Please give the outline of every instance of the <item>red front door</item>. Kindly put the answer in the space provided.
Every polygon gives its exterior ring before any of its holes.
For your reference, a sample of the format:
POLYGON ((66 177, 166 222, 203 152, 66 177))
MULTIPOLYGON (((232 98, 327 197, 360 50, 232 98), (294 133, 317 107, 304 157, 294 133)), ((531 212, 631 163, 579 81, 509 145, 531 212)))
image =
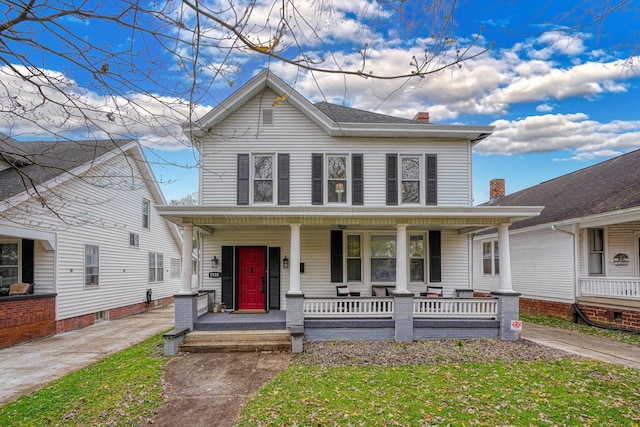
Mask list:
POLYGON ((238 288, 238 309, 253 310, 260 310, 265 309, 266 275, 265 260, 265 248, 261 247, 247 247, 243 248, 239 248, 238 261, 238 288))

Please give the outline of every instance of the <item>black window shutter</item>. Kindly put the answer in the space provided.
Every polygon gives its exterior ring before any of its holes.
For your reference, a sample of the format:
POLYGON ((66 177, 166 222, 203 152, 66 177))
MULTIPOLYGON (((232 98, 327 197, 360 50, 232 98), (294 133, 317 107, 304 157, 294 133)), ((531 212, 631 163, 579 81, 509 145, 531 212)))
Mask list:
POLYGON ((221 300, 226 306, 229 309, 233 308, 234 296, 233 297, 234 279, 234 246, 222 246, 222 258, 221 262, 222 266, 221 294, 221 300))
POLYGON ((331 269, 331 282, 336 283, 343 283, 343 247, 342 240, 343 242, 342 234, 343 234, 342 230, 331 230, 331 240, 330 245, 331 253, 330 257, 331 269))
POLYGON ((274 310, 280 310, 280 247, 271 247, 268 249, 269 253, 269 282, 268 286, 269 290, 269 309, 274 310))
POLYGON ((352 205, 363 205, 363 154, 352 154, 352 205))
POLYGON ((238 154, 237 159, 237 205, 249 205, 249 154, 238 154))
POLYGON ((323 154, 312 154, 312 205, 323 205, 323 154))
POLYGON ((397 169, 398 167, 397 154, 386 154, 386 205, 398 205, 398 176, 397 169))
POLYGON ((437 205, 437 155, 432 155, 426 154, 426 186, 425 184, 426 191, 426 205, 437 205))
POLYGON ((429 281, 432 283, 441 282, 441 231, 437 230, 429 230, 429 281))
POLYGON ((289 154, 278 154, 278 205, 289 205, 290 201, 289 187, 290 179, 290 163, 289 154))
POLYGON ((22 241, 22 282, 27 283, 34 284, 34 240, 24 239, 22 241))

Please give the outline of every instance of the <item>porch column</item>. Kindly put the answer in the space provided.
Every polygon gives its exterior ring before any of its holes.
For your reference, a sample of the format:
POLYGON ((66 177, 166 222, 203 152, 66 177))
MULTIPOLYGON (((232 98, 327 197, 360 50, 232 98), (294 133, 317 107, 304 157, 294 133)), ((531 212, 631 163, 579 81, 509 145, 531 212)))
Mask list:
POLYGON ((300 279, 300 230, 301 224, 297 223, 298 224, 290 224, 291 231, 290 240, 290 250, 291 250, 289 274, 289 287, 288 294, 301 294, 300 279))
POLYGON ((395 292, 401 294, 409 293, 407 286, 407 234, 406 232, 408 224, 397 224, 396 251, 396 285, 395 292))
POLYGON ((499 292, 513 292, 512 285, 510 253, 508 227, 512 224, 507 223, 505 224, 500 224, 498 227, 499 260, 499 292))
POLYGON ((181 282, 180 294, 191 294, 192 292, 191 286, 192 270, 193 242, 193 225, 189 223, 184 223, 182 233, 183 240, 182 259, 181 282))

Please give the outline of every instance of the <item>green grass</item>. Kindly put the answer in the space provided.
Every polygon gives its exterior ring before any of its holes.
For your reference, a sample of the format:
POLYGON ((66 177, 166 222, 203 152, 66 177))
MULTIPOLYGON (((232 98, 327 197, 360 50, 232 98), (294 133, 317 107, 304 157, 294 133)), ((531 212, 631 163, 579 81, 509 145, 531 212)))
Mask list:
POLYGON ((323 367, 316 365, 293 365, 254 396, 246 406, 239 426, 469 426, 473 425, 486 426, 508 425, 513 426, 587 426, 640 426, 640 371, 593 361, 564 359, 553 361, 498 363, 446 363, 434 365, 406 365, 395 368, 368 366, 323 367))
POLYGON ((162 386, 161 382, 164 365, 169 359, 161 357, 162 347, 162 333, 73 373, 13 402, 0 407, 0 426, 33 426, 58 425, 71 426, 90 425, 129 426, 146 424, 163 401, 162 386))
POLYGON ((640 333, 636 333, 604 329, 590 326, 583 324, 578 324, 549 316, 538 316, 528 315, 521 313, 520 318, 524 321, 542 325, 565 329, 603 338, 633 345, 640 346, 640 333))

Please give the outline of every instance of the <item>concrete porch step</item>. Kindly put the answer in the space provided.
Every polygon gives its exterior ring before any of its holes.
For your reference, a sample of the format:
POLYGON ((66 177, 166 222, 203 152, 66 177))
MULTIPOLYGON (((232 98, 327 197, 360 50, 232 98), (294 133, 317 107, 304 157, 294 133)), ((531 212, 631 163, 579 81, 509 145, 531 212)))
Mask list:
POLYGON ((243 331, 194 331, 186 335, 184 340, 180 347, 180 351, 185 352, 203 353, 210 352, 247 352, 270 351, 291 351, 291 333, 287 330, 247 330, 243 331))

